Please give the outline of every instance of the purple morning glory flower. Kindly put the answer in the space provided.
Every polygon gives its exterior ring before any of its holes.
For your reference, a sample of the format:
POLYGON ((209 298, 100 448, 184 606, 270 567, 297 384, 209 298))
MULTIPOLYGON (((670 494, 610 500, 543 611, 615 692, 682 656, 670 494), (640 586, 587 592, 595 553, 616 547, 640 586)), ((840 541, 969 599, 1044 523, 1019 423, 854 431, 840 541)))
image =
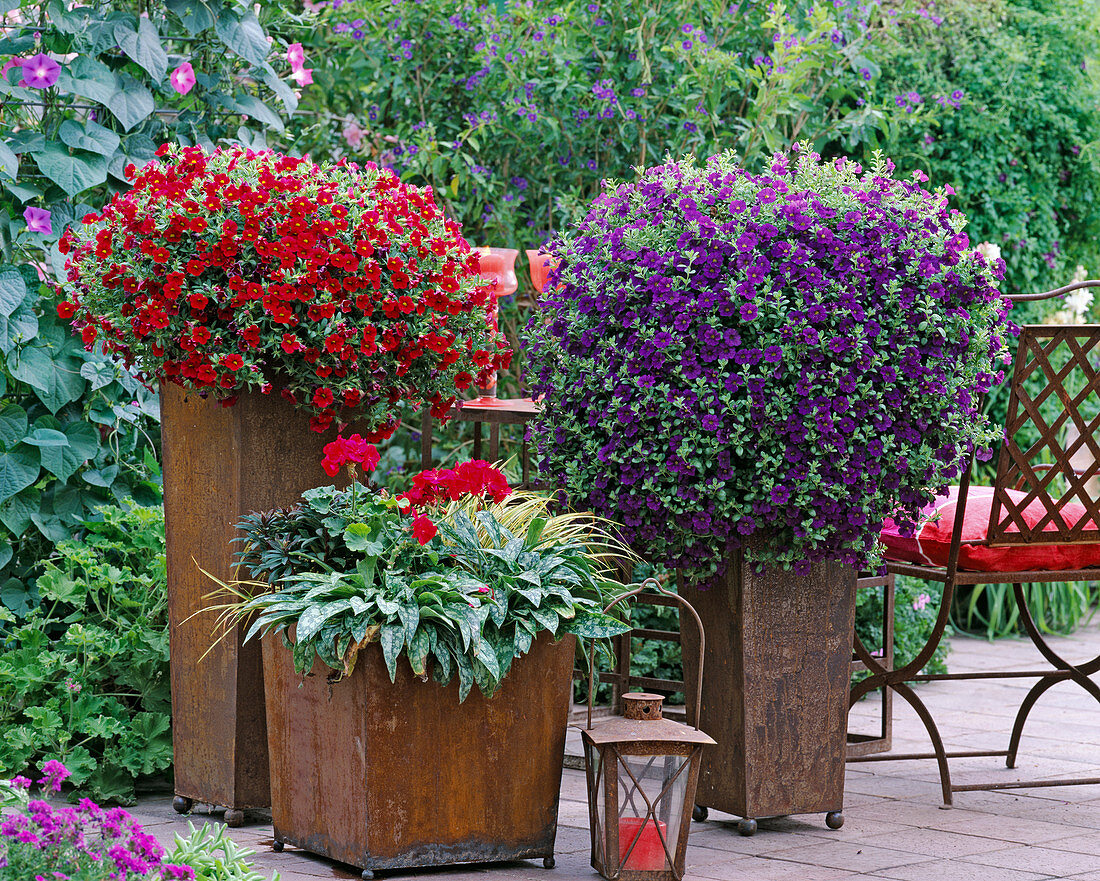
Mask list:
POLYGON ((40 53, 22 62, 23 75, 22 86, 28 88, 45 89, 54 85, 58 80, 61 68, 59 63, 44 53, 40 53))
POLYGON ((23 215, 27 224, 27 231, 30 232, 48 235, 52 235, 53 232, 51 218, 51 214, 50 210, 33 207, 28 207, 24 210, 23 215))

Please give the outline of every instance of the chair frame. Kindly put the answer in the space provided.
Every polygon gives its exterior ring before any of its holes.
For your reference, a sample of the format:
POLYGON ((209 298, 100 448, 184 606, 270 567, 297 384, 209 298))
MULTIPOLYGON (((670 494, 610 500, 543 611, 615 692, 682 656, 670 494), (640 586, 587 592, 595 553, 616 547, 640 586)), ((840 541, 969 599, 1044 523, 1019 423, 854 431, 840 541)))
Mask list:
MULTIPOLYGON (((895 691, 918 714, 932 742, 933 752, 852 757, 849 761, 886 761, 934 758, 938 763, 944 805, 951 805, 955 792, 1098 784, 1100 777, 1000 782, 959 785, 951 783, 949 758, 1005 757, 1007 768, 1015 768, 1024 726, 1038 698, 1058 682, 1074 681, 1100 703, 1100 686, 1090 677, 1100 671, 1100 656, 1074 665, 1049 646, 1030 612, 1023 587, 1025 583, 1100 581, 1100 567, 1066 570, 968 571, 959 569, 962 531, 974 457, 962 475, 946 567, 889 561, 886 567, 888 574, 911 576, 944 584, 942 603, 929 640, 913 660, 890 671, 857 643, 856 653, 873 674, 852 688, 852 703, 876 687, 895 691), (1050 666, 1046 669, 934 674, 921 673, 944 636, 956 589, 959 585, 1013 584, 1013 597, 1026 633, 1050 666), (917 682, 1037 678, 1018 709, 1006 750, 947 751, 932 714, 909 684, 917 682)), ((1100 374, 1089 361, 1089 353, 1100 354, 1100 325, 1059 326, 1029 325, 1022 327, 1010 389, 1010 401, 995 483, 986 547, 1039 546, 1096 543, 1097 535, 1086 536, 1084 528, 1089 521, 1100 525, 1100 498, 1089 498, 1086 483, 1100 473, 1100 443, 1093 436, 1100 424, 1100 415, 1086 422, 1078 408, 1094 392, 1100 395, 1100 374), (1082 504, 1088 514, 1071 528, 1060 513, 1070 501, 1082 504), (1062 404, 1062 413, 1049 426, 1039 408, 1053 394, 1062 404), (1017 432, 1029 423, 1039 430, 1040 440, 1025 449, 1017 443, 1017 432), (1038 499, 1044 513, 1038 524, 1028 528, 1022 511, 1038 499), (1048 381, 1042 392, 1032 398, 1024 385, 1038 370, 1048 381), (1084 390, 1072 394, 1064 382, 1079 367, 1087 379, 1084 390), (1064 449, 1057 435, 1071 421, 1078 430, 1078 438, 1064 449), (1071 361, 1057 369, 1048 356, 1062 345, 1071 352, 1071 361), (1070 459, 1086 446, 1094 461, 1082 471, 1075 468, 1070 459), (1050 494, 1051 483, 1059 475, 1066 481, 1068 491, 1056 499, 1050 494), (1027 489, 1024 500, 1017 502, 1010 497, 1009 489, 1027 489), (1038 464, 1033 460, 1047 450, 1055 462, 1038 464)), ((1009 301, 1028 301, 1053 299, 1082 288, 1100 287, 1100 280, 1086 280, 1040 294, 1009 296, 1009 301)))

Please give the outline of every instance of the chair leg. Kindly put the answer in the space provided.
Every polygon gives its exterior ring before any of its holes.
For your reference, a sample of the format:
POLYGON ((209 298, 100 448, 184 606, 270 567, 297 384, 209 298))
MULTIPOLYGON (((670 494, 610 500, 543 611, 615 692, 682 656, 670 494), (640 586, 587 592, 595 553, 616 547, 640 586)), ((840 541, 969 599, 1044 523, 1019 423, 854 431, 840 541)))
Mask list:
POLYGON ((1042 655, 1055 669, 1034 684, 1019 707, 1010 738, 1006 760, 1007 767, 1014 769, 1023 729, 1029 714, 1040 696, 1056 683, 1065 680, 1075 681, 1100 703, 1100 687, 1089 677, 1100 670, 1100 655, 1085 664, 1072 665, 1051 648, 1038 628, 1027 604, 1022 583, 1013 583, 1013 593, 1019 614, 1030 639, 1042 655))
POLYGON ((952 806, 953 800, 950 773, 946 753, 938 727, 926 706, 909 685, 903 682, 899 682, 888 685, 897 692, 902 698, 906 700, 918 715, 925 727, 929 735, 939 770, 943 801, 945 806, 952 806))

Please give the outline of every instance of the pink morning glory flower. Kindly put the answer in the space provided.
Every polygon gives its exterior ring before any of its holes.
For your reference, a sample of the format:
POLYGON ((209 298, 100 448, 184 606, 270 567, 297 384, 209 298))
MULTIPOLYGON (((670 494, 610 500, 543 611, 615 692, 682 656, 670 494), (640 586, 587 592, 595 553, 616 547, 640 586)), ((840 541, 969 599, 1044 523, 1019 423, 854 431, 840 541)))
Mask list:
POLYGON ((31 207, 27 207, 23 213, 27 226, 29 232, 51 235, 53 231, 52 229, 51 214, 50 210, 31 207))
POLYGON ((287 59, 291 66, 292 71, 296 72, 303 67, 305 58, 303 46, 299 43, 294 43, 287 46, 287 59))
POLYGON ((196 79, 192 65, 188 62, 184 62, 173 71, 170 77, 171 84, 174 90, 181 95, 185 95, 193 88, 196 83, 196 79))
POLYGON ((7 79, 7 75, 10 70, 15 67, 22 67, 23 61, 19 56, 11 56, 0 69, 0 78, 7 79))
POLYGON ((23 61, 23 80, 21 86, 29 88, 44 89, 54 85, 58 79, 60 71, 60 64, 43 52, 23 61))
POLYGON ((293 71, 290 78, 294 80, 299 86, 306 86, 312 84, 313 80, 312 75, 312 69, 301 67, 293 71))

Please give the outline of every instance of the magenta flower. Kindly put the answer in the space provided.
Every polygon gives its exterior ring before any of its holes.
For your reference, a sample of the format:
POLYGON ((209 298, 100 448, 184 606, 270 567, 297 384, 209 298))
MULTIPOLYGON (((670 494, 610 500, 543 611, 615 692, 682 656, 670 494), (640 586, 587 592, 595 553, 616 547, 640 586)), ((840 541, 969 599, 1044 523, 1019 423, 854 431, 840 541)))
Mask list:
POLYGON ((44 53, 40 53, 22 62, 23 76, 22 87, 44 89, 52 86, 57 82, 60 71, 60 64, 44 53))
POLYGON ((288 44, 287 51, 287 59, 291 66, 292 71, 296 72, 304 66, 305 55, 301 43, 288 44))
POLYGON ((196 79, 193 68, 190 62, 184 62, 175 69, 170 76, 170 81, 174 90, 181 95, 185 95, 193 88, 196 83, 196 79))
POLYGON ((300 67, 293 71, 290 78, 294 80, 298 85, 303 87, 312 84, 313 80, 312 75, 312 69, 308 69, 303 67, 300 67))
POLYGON ((23 60, 17 56, 11 56, 0 69, 0 78, 7 79, 7 75, 10 70, 15 67, 21 67, 23 63, 23 60))
POLYGON ((47 235, 51 235, 53 231, 52 229, 51 214, 49 210, 32 207, 28 207, 24 210, 23 215, 26 221, 28 231, 47 235))

